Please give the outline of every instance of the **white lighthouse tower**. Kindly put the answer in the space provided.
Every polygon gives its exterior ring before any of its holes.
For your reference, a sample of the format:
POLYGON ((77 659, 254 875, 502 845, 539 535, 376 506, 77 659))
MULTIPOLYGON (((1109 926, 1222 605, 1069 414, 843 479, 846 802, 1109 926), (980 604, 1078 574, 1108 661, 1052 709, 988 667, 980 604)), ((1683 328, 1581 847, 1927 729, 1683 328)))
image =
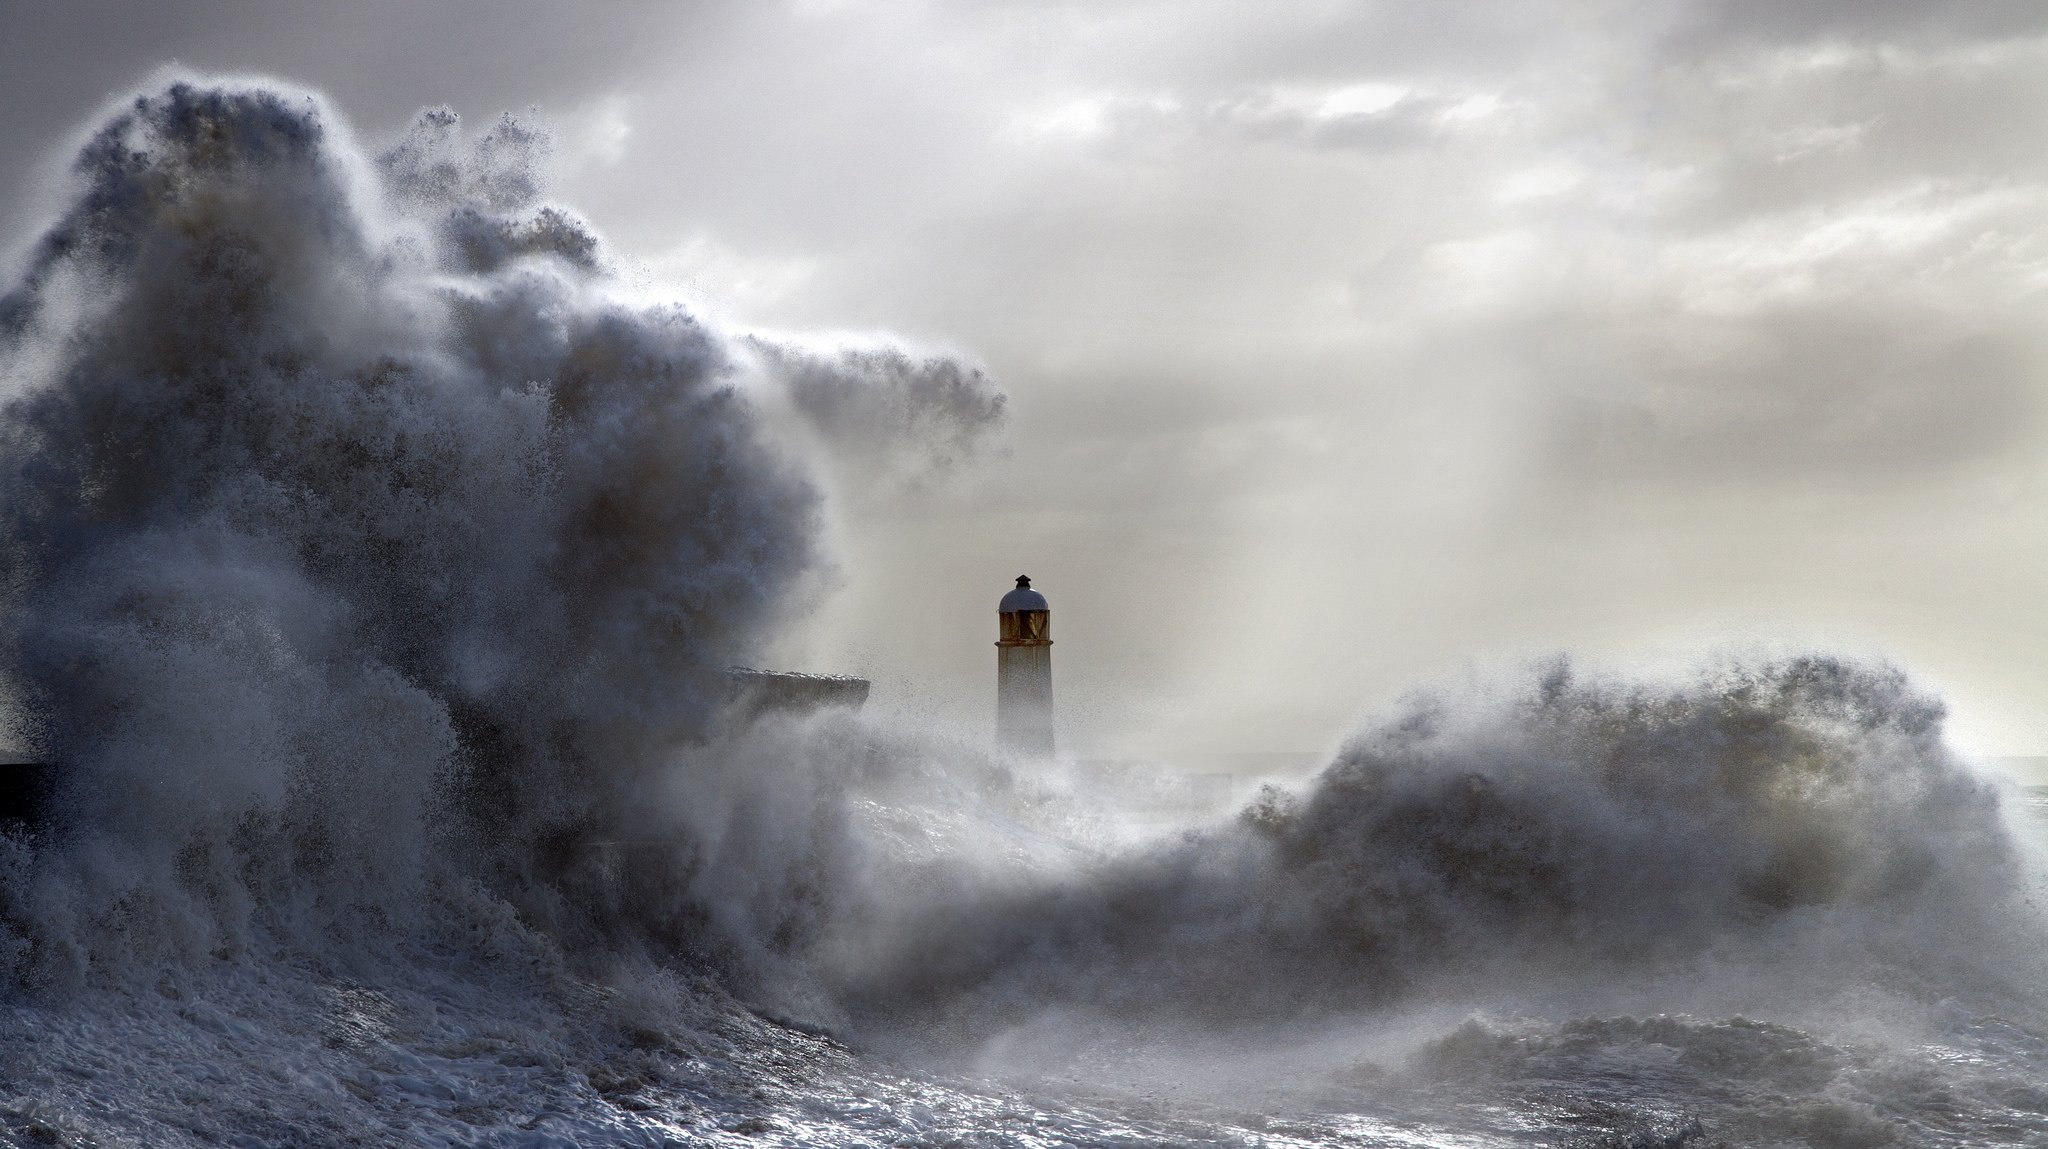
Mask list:
POLYGON ((1021 756, 1049 758, 1054 754, 1049 605, 1044 596, 1031 588, 1029 576, 1018 576, 1015 587, 1000 600, 997 679, 997 737, 1000 748, 1021 756))

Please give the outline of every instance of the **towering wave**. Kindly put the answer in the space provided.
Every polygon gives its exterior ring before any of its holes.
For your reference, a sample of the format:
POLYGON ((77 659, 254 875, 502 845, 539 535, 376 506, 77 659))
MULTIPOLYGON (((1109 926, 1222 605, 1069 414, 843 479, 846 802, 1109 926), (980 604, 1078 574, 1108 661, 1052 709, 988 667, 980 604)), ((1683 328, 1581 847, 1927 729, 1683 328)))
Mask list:
POLYGON ((245 946, 256 922, 327 931, 405 904, 435 882, 479 880, 548 931, 605 933, 628 921, 689 945, 694 933, 656 899, 616 915, 591 867, 594 841, 682 836, 645 812, 676 747, 702 737, 722 697, 721 666, 749 659, 816 566, 817 493, 764 412, 764 388, 791 386, 794 410, 868 454, 893 434, 897 456, 969 450, 1001 416, 1002 398, 973 366, 892 349, 824 353, 715 329, 681 308, 627 304, 612 288, 599 240, 577 216, 541 200, 542 137, 509 117, 472 141, 448 111, 424 112, 401 142, 371 157, 319 97, 270 83, 173 78, 113 111, 78 152, 69 206, 38 242, 0 310, 6 404, 0 418, 0 668, 27 747, 63 768, 56 822, 9 891, 8 914, 37 980, 75 980, 125 946, 201 955, 245 946))

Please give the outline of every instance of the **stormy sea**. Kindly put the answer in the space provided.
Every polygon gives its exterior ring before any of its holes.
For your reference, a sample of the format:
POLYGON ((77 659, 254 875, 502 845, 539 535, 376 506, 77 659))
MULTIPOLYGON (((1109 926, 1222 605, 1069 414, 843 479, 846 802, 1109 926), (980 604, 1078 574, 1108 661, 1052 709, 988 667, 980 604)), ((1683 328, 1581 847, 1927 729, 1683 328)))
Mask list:
POLYGON ((0 298, 0 741, 51 767, 47 792, 0 836, 0 1138, 16 1146, 2048 1146, 2048 993, 2040 796, 1989 780, 1945 742, 1942 702, 1897 668, 1814 653, 1634 677, 1552 663, 1488 687, 1427 692, 1364 725, 1315 775, 1142 833, 1093 775, 847 711, 747 714, 730 707, 727 666, 753 663, 829 589, 828 491, 865 474, 878 483, 970 454, 1003 416, 1003 396, 972 363, 884 343, 853 345, 748 331, 649 293, 543 185, 545 136, 514 117, 477 130, 433 109, 396 140, 366 144, 319 96, 272 82, 168 74, 90 128, 0 298))

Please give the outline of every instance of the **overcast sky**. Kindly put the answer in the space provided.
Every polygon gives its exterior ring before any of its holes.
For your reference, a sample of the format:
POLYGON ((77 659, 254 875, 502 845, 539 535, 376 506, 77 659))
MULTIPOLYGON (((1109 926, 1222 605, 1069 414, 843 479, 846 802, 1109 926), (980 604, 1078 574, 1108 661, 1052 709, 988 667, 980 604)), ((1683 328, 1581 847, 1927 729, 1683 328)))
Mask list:
POLYGON ((985 725, 993 702, 994 602, 1026 572, 1053 602, 1063 739, 1087 755, 1320 749, 1415 685, 1564 650, 1602 662, 1683 662, 1734 643, 1885 653, 1945 693, 1963 744, 1986 754, 2048 754, 2048 333, 2048 13, 2039 4, 1805 0, 1510 2, 640 3, 0 3, 0 213, 13 249, 37 223, 67 140, 109 99, 164 65, 279 76, 323 90, 369 141, 393 136, 421 106, 447 104, 480 127, 505 110, 535 109, 556 136, 554 196, 591 219, 627 276, 740 325, 821 338, 891 338, 979 360, 1011 396, 1000 449, 912 487, 845 489, 835 508, 840 588, 779 656, 794 666, 873 674, 880 705, 985 725))

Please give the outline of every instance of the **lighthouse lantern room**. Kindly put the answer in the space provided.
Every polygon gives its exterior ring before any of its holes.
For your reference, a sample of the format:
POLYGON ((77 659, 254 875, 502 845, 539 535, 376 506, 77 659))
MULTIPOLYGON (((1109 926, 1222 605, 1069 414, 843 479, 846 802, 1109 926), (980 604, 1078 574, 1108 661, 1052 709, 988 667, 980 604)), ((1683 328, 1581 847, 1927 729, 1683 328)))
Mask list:
POLYGON ((1006 752, 1026 757, 1051 758, 1054 753, 1051 670, 1050 609, 1045 596, 1031 588, 1029 576, 1018 576, 1015 588, 1006 593, 999 603, 997 710, 997 734, 999 746, 1006 752))

